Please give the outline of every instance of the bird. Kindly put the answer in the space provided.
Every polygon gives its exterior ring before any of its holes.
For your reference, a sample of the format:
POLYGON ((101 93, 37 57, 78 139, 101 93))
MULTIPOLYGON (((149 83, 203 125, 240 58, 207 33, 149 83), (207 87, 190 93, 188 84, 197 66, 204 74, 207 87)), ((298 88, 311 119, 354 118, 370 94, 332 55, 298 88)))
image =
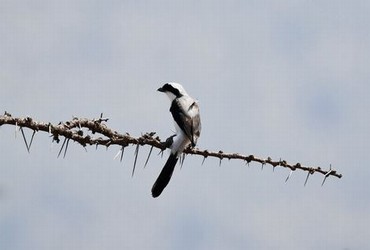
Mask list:
POLYGON ((176 164, 184 149, 190 146, 195 147, 201 131, 201 124, 199 106, 197 101, 191 97, 190 97, 181 84, 173 82, 165 83, 165 84, 157 90, 166 94, 169 98, 171 102, 170 111, 174 120, 176 135, 173 142, 170 147, 170 155, 154 184, 151 191, 154 198, 158 197, 162 192, 169 182, 173 173, 176 164))

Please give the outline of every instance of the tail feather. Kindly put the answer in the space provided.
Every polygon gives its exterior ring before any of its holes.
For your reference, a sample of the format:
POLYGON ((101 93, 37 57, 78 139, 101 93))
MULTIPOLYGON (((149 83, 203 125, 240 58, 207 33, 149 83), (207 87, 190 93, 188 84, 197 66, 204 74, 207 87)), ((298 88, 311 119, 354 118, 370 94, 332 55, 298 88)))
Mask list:
POLYGON ((170 180, 176 164, 178 160, 178 158, 176 154, 170 154, 170 155, 166 163, 157 179, 152 188, 152 196, 155 198, 159 196, 162 192, 169 182, 170 180))

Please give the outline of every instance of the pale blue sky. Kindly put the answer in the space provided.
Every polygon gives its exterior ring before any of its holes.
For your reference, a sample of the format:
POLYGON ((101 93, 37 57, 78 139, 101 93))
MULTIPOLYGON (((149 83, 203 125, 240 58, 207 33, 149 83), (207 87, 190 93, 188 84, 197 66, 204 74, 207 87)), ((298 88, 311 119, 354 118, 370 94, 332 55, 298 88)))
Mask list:
POLYGON ((341 179, 329 178, 321 188, 322 176, 317 174, 310 177, 307 187, 302 187, 307 174, 298 171, 285 183, 288 170, 266 167, 262 172, 259 164, 251 164, 249 168, 242 162, 225 160, 220 168, 216 159, 208 159, 202 167, 200 157, 187 157, 183 169, 177 168, 169 185, 159 199, 153 199, 149 191, 166 159, 153 154, 146 169, 142 168, 149 148, 141 148, 135 177, 131 178, 134 148, 127 148, 123 163, 112 159, 120 148, 87 148, 87 152, 76 144, 71 144, 66 159, 56 159, 60 145, 52 144, 47 134, 37 133, 29 155, 20 134, 14 137, 14 127, 4 126, 0 127, 0 148, 2 163, 0 167, 0 245, 2 250, 35 249, 291 249, 368 249, 370 233, 369 157, 370 141, 369 113, 370 73, 370 3, 366 1, 82 1, 13 1, 1 0, 0 7, 0 112, 8 111, 15 116, 30 116, 39 121, 58 123, 76 116, 94 118, 102 112, 110 119, 108 124, 118 132, 136 135, 155 130, 162 139, 171 136, 173 129, 167 97, 155 90, 165 82, 174 81, 181 82, 188 92, 200 102, 203 128, 198 147, 205 149, 249 154, 328 168, 330 164, 345 176, 341 179))

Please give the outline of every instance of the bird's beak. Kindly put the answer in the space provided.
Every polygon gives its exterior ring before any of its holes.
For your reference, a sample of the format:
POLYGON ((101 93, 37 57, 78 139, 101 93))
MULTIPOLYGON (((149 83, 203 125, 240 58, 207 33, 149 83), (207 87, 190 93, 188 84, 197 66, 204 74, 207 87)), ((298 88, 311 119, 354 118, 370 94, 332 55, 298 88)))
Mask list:
POLYGON ((160 88, 158 88, 157 91, 161 92, 165 92, 162 87, 160 88))

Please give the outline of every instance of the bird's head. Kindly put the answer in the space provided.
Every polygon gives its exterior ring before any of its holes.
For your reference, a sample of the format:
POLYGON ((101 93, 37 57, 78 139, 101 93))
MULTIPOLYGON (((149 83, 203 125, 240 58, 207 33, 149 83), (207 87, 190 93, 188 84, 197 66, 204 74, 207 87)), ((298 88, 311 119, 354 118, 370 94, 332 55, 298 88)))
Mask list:
POLYGON ((168 83, 166 83, 161 87, 157 90, 164 93, 169 97, 171 101, 184 95, 187 95, 187 93, 181 84, 172 82, 168 83))

